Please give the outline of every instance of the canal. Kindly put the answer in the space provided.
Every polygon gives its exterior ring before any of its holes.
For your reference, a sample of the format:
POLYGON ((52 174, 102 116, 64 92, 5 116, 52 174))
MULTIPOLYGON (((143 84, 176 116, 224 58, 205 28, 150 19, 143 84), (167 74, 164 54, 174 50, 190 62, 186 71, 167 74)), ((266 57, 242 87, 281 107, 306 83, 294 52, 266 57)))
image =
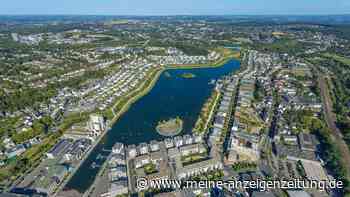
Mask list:
POLYGON ((99 166, 104 162, 105 157, 101 157, 101 154, 108 155, 102 150, 110 150, 115 142, 121 142, 127 144, 137 144, 143 142, 148 142, 155 139, 162 139, 163 137, 158 134, 155 129, 157 123, 161 120, 172 118, 179 116, 184 122, 182 133, 190 133, 196 121, 202 106, 206 100, 210 95, 214 85, 210 83, 211 80, 220 78, 239 69, 240 62, 236 60, 230 60, 225 65, 215 68, 176 69, 163 72, 152 90, 146 95, 137 101, 130 107, 128 111, 124 113, 103 138, 80 167, 76 173, 68 183, 65 189, 73 189, 82 193, 89 188, 98 172, 99 168, 91 168, 92 164, 99 166), (185 73, 191 73, 196 76, 193 78, 184 78, 180 76, 185 73))

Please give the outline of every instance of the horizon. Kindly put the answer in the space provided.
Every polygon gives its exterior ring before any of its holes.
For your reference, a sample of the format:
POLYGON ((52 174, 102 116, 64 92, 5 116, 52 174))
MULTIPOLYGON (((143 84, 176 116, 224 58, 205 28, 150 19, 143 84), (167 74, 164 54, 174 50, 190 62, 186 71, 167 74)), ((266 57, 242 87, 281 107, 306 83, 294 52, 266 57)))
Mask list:
POLYGON ((123 17, 127 16, 128 17, 136 17, 140 16, 159 17, 180 16, 213 16, 222 17, 220 16, 227 17, 247 17, 262 16, 277 17, 292 16, 296 17, 311 16, 319 17, 336 16, 350 16, 350 13, 330 14, 166 14, 160 14, 156 15, 146 14, 125 14, 121 15, 115 14, 58 14, 52 13, 54 14, 0 14, 0 18, 2 16, 102 16, 123 17))
POLYGON ((336 0, 332 2, 325 0, 314 0, 306 2, 302 0, 296 0, 292 2, 279 0, 272 0, 268 2, 264 2, 260 0, 250 0, 246 1, 238 0, 221 0, 214 2, 210 0, 193 0, 189 1, 183 0, 172 1, 152 0, 145 2, 141 0, 118 0, 120 1, 106 0, 102 1, 92 0, 88 2, 81 0, 70 1, 66 0, 50 2, 43 0, 35 0, 28 2, 22 2, 19 0, 13 0, 10 2, 4 2, 0 10, 0 15, 78 15, 111 16, 183 16, 190 15, 209 16, 236 15, 240 16, 245 15, 254 15, 258 16, 265 15, 286 15, 295 16, 306 15, 310 16, 317 15, 321 15, 325 16, 332 15, 346 15, 350 14, 350 2, 346 0, 336 0))

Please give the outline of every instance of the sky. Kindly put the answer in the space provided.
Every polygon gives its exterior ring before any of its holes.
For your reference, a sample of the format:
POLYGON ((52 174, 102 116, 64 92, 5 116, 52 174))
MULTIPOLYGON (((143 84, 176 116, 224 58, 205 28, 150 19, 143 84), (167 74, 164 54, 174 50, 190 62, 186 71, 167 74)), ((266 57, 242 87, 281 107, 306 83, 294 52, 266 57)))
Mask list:
POLYGON ((33 14, 44 15, 48 14, 52 15, 56 14, 79 15, 281 15, 312 15, 343 14, 350 14, 350 0, 2 0, 0 8, 0 15, 18 15, 33 14))

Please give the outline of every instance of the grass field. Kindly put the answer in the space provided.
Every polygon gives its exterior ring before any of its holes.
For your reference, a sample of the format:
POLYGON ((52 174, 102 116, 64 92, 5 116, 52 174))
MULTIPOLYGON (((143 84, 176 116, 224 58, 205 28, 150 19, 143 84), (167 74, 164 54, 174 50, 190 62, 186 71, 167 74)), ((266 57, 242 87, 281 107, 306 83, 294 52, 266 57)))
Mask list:
POLYGON ((324 54, 323 55, 323 56, 329 58, 333 58, 335 60, 343 63, 350 66, 350 58, 348 58, 341 56, 340 56, 336 54, 326 53, 324 54))

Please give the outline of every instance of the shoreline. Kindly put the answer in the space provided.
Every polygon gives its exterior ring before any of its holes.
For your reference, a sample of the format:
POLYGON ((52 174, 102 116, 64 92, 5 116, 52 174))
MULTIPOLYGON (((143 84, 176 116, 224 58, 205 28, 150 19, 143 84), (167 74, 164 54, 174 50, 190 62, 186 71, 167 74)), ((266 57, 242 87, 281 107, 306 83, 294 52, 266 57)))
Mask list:
MULTIPOLYGON (((178 65, 164 66, 156 73, 151 82, 150 85, 143 90, 141 90, 142 92, 133 97, 124 105, 123 106, 121 110, 117 112, 117 114, 112 119, 110 122, 110 126, 112 126, 119 118, 122 114, 128 110, 130 106, 140 98, 148 94, 148 93, 154 86, 158 80, 162 73, 168 70, 181 69, 191 69, 204 68, 202 69, 211 68, 215 68, 223 66, 225 64, 231 60, 234 60, 241 61, 237 58, 231 57, 227 57, 227 58, 220 60, 217 62, 213 64, 208 64, 188 65, 178 65), (210 65, 215 65, 213 66, 210 65)), ((116 106, 114 104, 112 108, 116 106)), ((239 72, 239 68, 237 71, 239 72)), ((100 134, 103 135, 105 134, 100 134)))
POLYGON ((179 125, 175 122, 176 126, 178 126, 174 129, 176 130, 170 131, 162 130, 162 127, 167 124, 169 124, 170 121, 176 121, 178 120, 176 119, 172 119, 168 120, 164 123, 158 123, 158 124, 156 128, 157 133, 163 136, 168 137, 172 137, 181 133, 183 129, 183 120, 180 119, 179 121, 180 121, 179 125))
MULTIPOLYGON (((235 58, 233 57, 230 59, 234 59, 239 61, 240 62, 240 66, 238 70, 234 71, 234 74, 240 75, 246 71, 247 69, 247 67, 243 64, 242 63, 240 59, 239 58, 235 58)), ((220 94, 219 92, 216 98, 216 101, 214 101, 215 103, 213 107, 212 108, 212 109, 209 114, 208 117, 207 121, 205 123, 205 128, 207 128, 208 126, 208 124, 212 118, 211 115, 212 117, 212 112, 214 111, 215 107, 217 104, 217 100, 220 96, 220 94)), ((193 134, 194 133, 201 134, 205 134, 206 132, 201 133, 192 129, 193 134)), ((198 122, 200 116, 200 114, 197 119, 198 122)), ((214 89, 213 91, 215 91, 214 89)), ((205 130, 207 129, 203 129, 205 130)))
POLYGON ((231 56, 223 57, 215 62, 211 63, 201 64, 186 64, 182 65, 178 64, 174 64, 166 65, 165 68, 166 70, 181 69, 188 69, 205 68, 215 68, 220 67, 227 63, 228 62, 233 59, 240 61, 240 58, 238 57, 234 57, 233 55, 229 55, 231 56))
MULTIPOLYGON (((130 106, 140 98, 147 94, 153 87, 160 76, 164 69, 161 69, 157 71, 156 70, 154 76, 151 82, 147 87, 134 97, 129 100, 128 101, 125 105, 123 105, 122 109, 117 112, 117 113, 107 126, 107 128, 94 142, 92 146, 86 153, 79 163, 75 168, 74 171, 67 176, 64 181, 53 195, 53 196, 57 196, 64 189, 67 184, 75 174, 90 154, 100 142, 105 135, 111 128, 111 127, 121 116, 123 114, 128 110, 130 106)), ((114 105, 113 104, 112 108, 116 106, 114 105)))
MULTIPOLYGON (((114 116, 110 121, 108 125, 106 130, 98 137, 93 145, 81 160, 81 161, 75 169, 66 179, 63 185, 58 188, 56 193, 52 195, 55 196, 60 193, 75 174, 84 162, 99 143, 105 135, 112 127, 117 121, 132 105, 134 103, 141 98, 146 95, 151 91, 161 75, 164 71, 176 69, 185 69, 216 68, 222 66, 231 60, 235 60, 239 61, 241 59, 230 56, 224 58, 213 64, 209 64, 187 65, 181 65, 163 66, 158 70, 154 74, 148 86, 146 87, 141 86, 140 92, 133 97, 128 100, 114 116)), ((85 192, 90 190, 90 189, 95 184, 92 184, 84 193, 80 193, 84 196, 85 192)), ((118 102, 111 107, 112 111, 118 104, 118 102)), ((94 183, 96 178, 95 176, 93 183, 94 183)))
MULTIPOLYGON (((140 98, 148 94, 151 89, 153 89, 154 86, 165 69, 163 68, 162 68, 157 71, 156 72, 151 80, 150 84, 146 87, 139 91, 142 91, 136 95, 128 100, 111 120, 108 126, 113 126, 123 113, 127 111, 132 104, 134 103, 140 98)), ((113 105, 112 108, 116 107, 117 103, 116 105, 113 105)), ((103 133, 102 135, 104 135, 103 133)))

